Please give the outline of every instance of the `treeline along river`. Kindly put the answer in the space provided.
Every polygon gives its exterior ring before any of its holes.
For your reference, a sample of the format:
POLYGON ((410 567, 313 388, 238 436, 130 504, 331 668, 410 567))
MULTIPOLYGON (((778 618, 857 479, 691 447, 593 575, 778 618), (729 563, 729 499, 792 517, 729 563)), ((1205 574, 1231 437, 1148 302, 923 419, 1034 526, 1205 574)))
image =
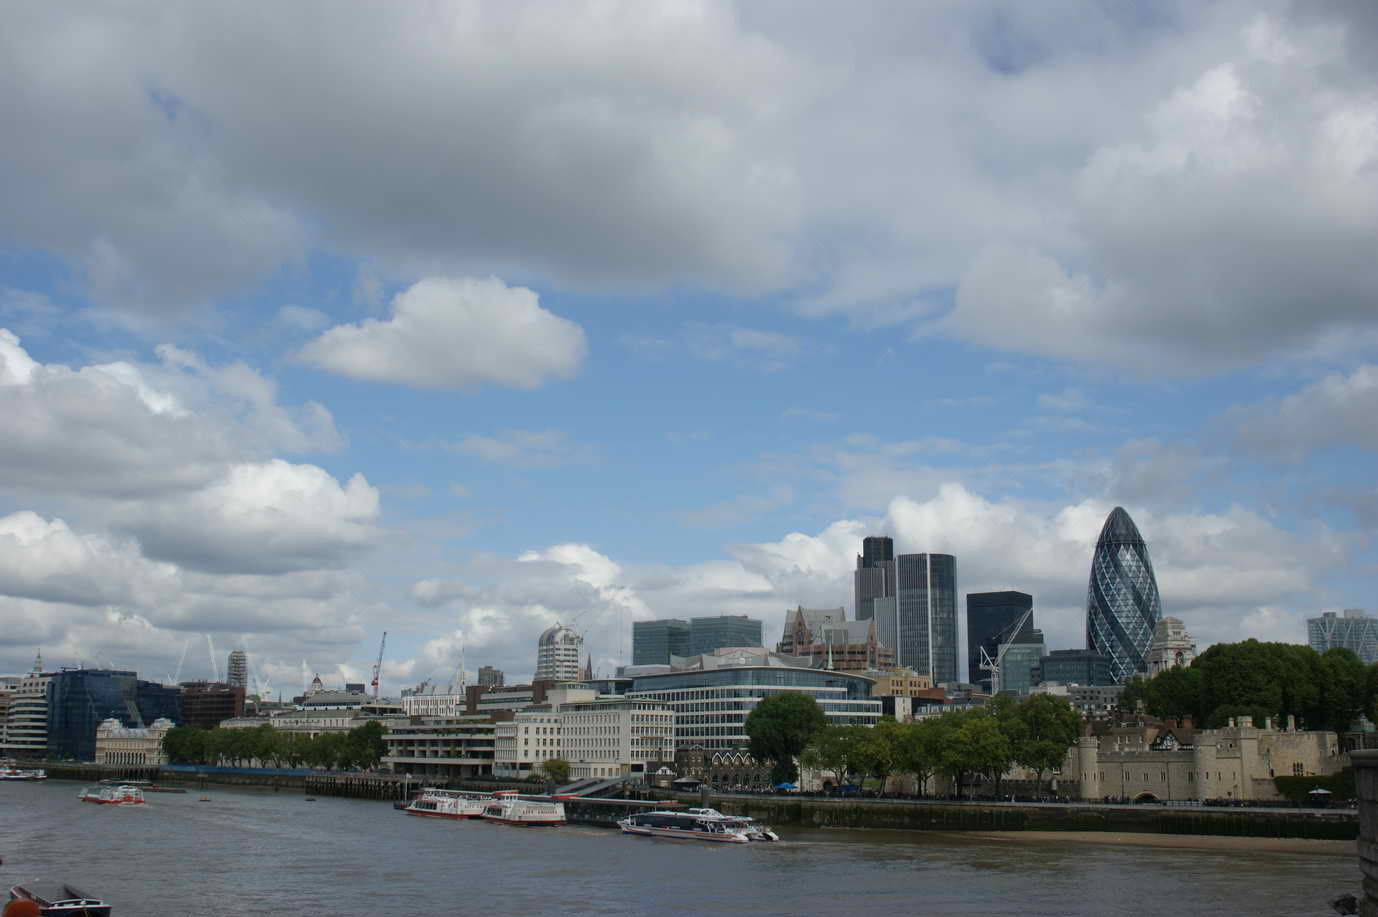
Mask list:
POLYGON ((1329 915, 1328 899, 1360 886, 1353 844, 1319 841, 1305 852, 1152 848, 1120 844, 1112 833, 1094 844, 1053 837, 988 837, 961 833, 781 829, 784 843, 737 846, 636 838, 598 827, 514 828, 474 821, 456 822, 408 817, 383 802, 322 797, 311 803, 298 793, 218 789, 182 794, 148 794, 148 805, 131 809, 80 804, 79 783, 0 783, 0 877, 6 885, 33 879, 65 880, 106 898, 117 917, 216 917, 220 915, 351 915, 788 914, 1180 915, 1184 914, 1329 915))

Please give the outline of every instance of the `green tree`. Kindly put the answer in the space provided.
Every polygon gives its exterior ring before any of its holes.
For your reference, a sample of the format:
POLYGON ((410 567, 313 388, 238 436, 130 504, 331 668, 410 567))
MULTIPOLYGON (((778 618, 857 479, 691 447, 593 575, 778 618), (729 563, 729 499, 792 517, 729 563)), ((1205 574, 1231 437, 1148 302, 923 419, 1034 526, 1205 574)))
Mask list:
POLYGON ((900 729, 894 718, 882 717, 872 728, 856 727, 861 731, 854 765, 859 772, 878 780, 880 793, 885 791, 887 779, 897 766, 900 729))
POLYGON ((1364 666, 1355 653, 1348 649, 1335 647, 1328 650, 1320 657, 1319 663, 1322 679, 1320 685, 1320 705, 1324 713, 1325 723, 1317 728, 1330 729, 1338 732, 1347 731, 1363 712, 1365 706, 1366 674, 1364 666))
POLYGON ((917 785, 918 795, 923 796, 927 782, 938 772, 942 758, 942 750, 952 739, 955 730, 953 722, 944 716, 928 718, 900 726, 895 743, 896 771, 914 775, 917 785))
POLYGON ((816 733, 810 743, 800 754, 800 762, 811 769, 832 771, 836 785, 848 783, 848 776, 855 768, 859 752, 860 736, 858 732, 865 727, 837 725, 827 725, 816 733))
POLYGON ((955 732, 940 753, 939 769, 952 783, 954 791, 959 794, 968 774, 983 774, 998 784, 999 777, 1013 761, 1010 743, 995 716, 989 712, 979 709, 967 712, 946 713, 943 718, 954 718, 955 732))
POLYGON ((1016 763, 1036 771, 1038 793, 1042 794, 1043 774, 1061 765, 1069 749, 1076 741, 1082 727, 1082 718, 1065 699, 1048 695, 1034 695, 1018 705, 1016 715, 1021 727, 1012 740, 1012 754, 1016 763))
POLYGON ((558 786, 568 783, 570 772, 570 765, 567 760, 560 758, 549 758, 542 763, 541 769, 548 780, 558 786))
POLYGON ((750 740, 750 752, 758 761, 771 762, 772 782, 776 784, 797 779, 795 759, 827 724, 826 716, 812 696, 797 692, 785 692, 769 696, 760 701, 746 718, 745 730, 750 740))
POLYGON ((373 720, 351 730, 347 737, 347 751, 352 765, 360 769, 370 769, 376 767, 387 752, 386 742, 384 740, 385 730, 381 723, 373 720))

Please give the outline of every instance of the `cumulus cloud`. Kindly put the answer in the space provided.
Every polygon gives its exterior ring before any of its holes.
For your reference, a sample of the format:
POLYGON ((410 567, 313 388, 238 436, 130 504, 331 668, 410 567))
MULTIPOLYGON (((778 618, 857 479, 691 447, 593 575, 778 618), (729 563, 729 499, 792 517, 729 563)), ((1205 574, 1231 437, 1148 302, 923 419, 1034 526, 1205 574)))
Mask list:
POLYGON ((955 309, 941 323, 951 334, 983 344, 1130 367, 1138 372, 1212 372, 1267 356, 1328 355, 1373 341, 1378 272, 1361 240, 1378 232, 1378 113, 1362 84, 1347 79, 1333 28, 1296 28, 1265 14, 1221 37, 1211 59, 1144 111, 1138 129, 1095 144, 1077 178, 1071 204, 1079 241, 1064 249, 992 238, 967 266, 958 285, 955 309))
POLYGON ((241 362, 212 368, 193 354, 174 347, 158 348, 162 363, 151 365, 118 362, 73 368, 34 361, 13 333, 0 328, 0 392, 6 403, 5 435, 0 437, 0 465, 5 487, 113 497, 128 497, 201 487, 213 480, 230 460, 265 457, 275 450, 297 452, 337 448, 341 440, 328 410, 314 402, 292 408, 277 403, 275 385, 241 362))
POLYGON ((1225 424, 1232 429, 1235 447, 1249 454, 1298 461, 1316 451, 1345 446, 1354 446, 1378 452, 1378 383, 1378 365, 1364 364, 1348 374, 1332 374, 1284 398, 1234 408, 1225 415, 1225 424))
POLYGON ((587 348, 581 327, 540 307, 537 295, 526 288, 506 286, 494 277, 486 280, 434 277, 419 281, 392 299, 392 318, 333 327, 305 346, 298 356, 304 361, 351 378, 437 388, 468 388, 487 383, 534 390, 549 379, 571 377, 583 362, 587 348))
POLYGON ((136 536, 148 555, 193 569, 232 573, 270 573, 341 566, 373 543, 379 508, 379 492, 357 473, 343 486, 319 467, 275 460, 265 463, 235 464, 220 479, 196 491, 159 500, 127 504, 113 513, 117 525, 136 536))
MULTIPOLYGON (((956 286, 956 309, 938 324, 949 334, 994 346, 1133 366, 1140 371, 1202 371, 1274 355, 1340 348, 1375 330, 1368 306, 1378 281, 1364 245, 1374 234, 1378 124, 1369 95, 1363 17, 1275 2, 1189 5, 1157 19, 1119 16, 1095 3, 1070 0, 1031 11, 997 2, 819 10, 649 3, 566 4, 555 10, 503 3, 333 13, 312 4, 234 16, 206 8, 24 9, 4 32, 1 112, 12 129, 0 234, 66 258, 108 308, 132 316, 188 309, 259 278, 310 248, 347 252, 377 270, 450 275, 492 270, 544 278, 560 288, 707 289, 734 294, 785 293, 805 315, 848 315, 857 325, 931 321, 956 286), (356 62, 383 53, 395 62, 389 81, 374 80, 356 62), (312 37, 289 50, 263 37, 285 31, 312 37), (351 119, 319 118, 330 108, 349 108, 351 119)), ((474 384, 471 378, 364 359, 357 349, 347 371, 422 385, 474 384)), ((335 345, 398 347, 401 327, 341 326, 335 345)))

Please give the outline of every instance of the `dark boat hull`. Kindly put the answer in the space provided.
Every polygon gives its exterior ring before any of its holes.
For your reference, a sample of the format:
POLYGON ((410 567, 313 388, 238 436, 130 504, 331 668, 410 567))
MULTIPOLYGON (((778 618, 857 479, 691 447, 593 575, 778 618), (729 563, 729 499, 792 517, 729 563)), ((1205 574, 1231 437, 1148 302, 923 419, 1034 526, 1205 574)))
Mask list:
POLYGON ((37 904, 41 917, 110 917, 112 908, 103 902, 68 886, 63 887, 65 896, 48 898, 34 892, 22 885, 15 885, 10 890, 10 900, 26 900, 37 904))

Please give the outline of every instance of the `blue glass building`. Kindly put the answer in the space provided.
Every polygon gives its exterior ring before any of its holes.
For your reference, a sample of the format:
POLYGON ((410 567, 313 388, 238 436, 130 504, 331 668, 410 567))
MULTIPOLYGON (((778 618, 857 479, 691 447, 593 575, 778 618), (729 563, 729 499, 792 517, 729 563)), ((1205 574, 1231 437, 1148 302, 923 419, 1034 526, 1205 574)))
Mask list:
POLYGON ((100 723, 108 718, 114 718, 131 727, 142 728, 163 717, 179 724, 183 721, 180 689, 140 680, 133 671, 87 669, 66 669, 53 675, 48 684, 48 757, 58 760, 94 761, 96 731, 100 723))
POLYGON ((1101 531, 1092 560, 1088 590, 1086 631, 1088 649, 1108 659, 1111 680, 1121 684, 1135 674, 1147 670, 1146 658, 1155 625, 1162 615, 1159 593, 1145 541, 1127 512, 1118 506, 1109 515, 1101 531))
POLYGON ((900 554, 896 559, 896 648, 898 665, 932 677, 934 685, 959 681, 958 664, 959 659, 956 570, 955 557, 950 554, 900 554))

